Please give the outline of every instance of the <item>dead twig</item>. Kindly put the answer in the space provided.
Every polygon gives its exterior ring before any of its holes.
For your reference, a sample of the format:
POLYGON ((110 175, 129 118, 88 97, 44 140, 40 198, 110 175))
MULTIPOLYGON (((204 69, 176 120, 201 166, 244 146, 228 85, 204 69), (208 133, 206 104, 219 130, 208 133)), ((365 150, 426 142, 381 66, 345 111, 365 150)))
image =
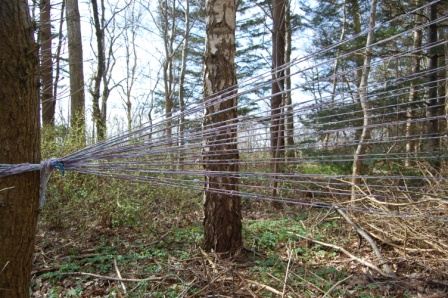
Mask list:
POLYGON ((8 260, 0 271, 0 274, 3 273, 3 272, 9 264, 9 262, 8 260))
POLYGON ((383 267, 385 271, 389 276, 389 277, 396 278, 396 275, 392 270, 388 264, 384 259, 382 255, 374 241, 370 236, 355 223, 350 219, 346 213, 339 208, 336 208, 337 212, 342 215, 347 222, 351 224, 360 236, 361 236, 369 243, 379 260, 383 265, 383 267))
POLYGON ((322 297, 323 298, 327 297, 335 288, 349 279, 354 275, 349 275, 349 276, 339 281, 332 286, 322 297))
POLYGON ((281 296, 282 294, 282 292, 277 290, 274 288, 264 284, 252 280, 246 279, 246 283, 247 282, 261 288, 269 291, 277 295, 281 296))
MULTIPOLYGON (((114 265, 118 278, 122 279, 122 277, 118 267, 116 258, 114 258, 113 261, 114 261, 114 265)), ((123 281, 120 281, 121 284, 123 289, 124 294, 126 295, 127 293, 126 287, 123 281)))
POLYGON ((343 248, 339 246, 323 242, 310 238, 294 233, 290 232, 289 233, 306 240, 311 241, 324 246, 328 247, 333 248, 342 252, 348 256, 353 260, 357 261, 363 265, 372 269, 381 275, 385 277, 390 278, 389 274, 388 274, 384 272, 379 268, 375 265, 362 259, 357 257, 349 252, 343 248))
POLYGON ((240 279, 244 285, 247 288, 248 292, 253 296, 251 297, 257 298, 258 296, 251 290, 249 285, 247 284, 245 279, 240 273, 236 272, 237 275, 240 279))
POLYGON ((61 267, 60 266, 56 266, 54 267, 46 268, 38 270, 33 271, 31 272, 31 276, 38 275, 49 272, 57 271, 60 270, 61 267))
POLYGON ((76 275, 87 276, 96 278, 100 279, 116 281, 121 282, 135 282, 156 281, 160 281, 165 279, 168 277, 152 277, 141 279, 121 278, 117 278, 108 276, 104 276, 96 274, 84 272, 59 272, 59 274, 64 275, 76 275))

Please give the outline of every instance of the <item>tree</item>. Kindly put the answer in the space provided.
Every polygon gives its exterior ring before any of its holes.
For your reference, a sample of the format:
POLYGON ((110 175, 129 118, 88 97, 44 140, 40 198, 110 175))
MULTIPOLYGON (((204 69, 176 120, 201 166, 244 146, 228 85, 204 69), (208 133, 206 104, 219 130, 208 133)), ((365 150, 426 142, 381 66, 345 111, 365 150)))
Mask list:
POLYGON ((118 9, 115 6, 110 19, 106 21, 106 8, 103 1, 100 1, 100 7, 97 0, 91 0, 93 19, 93 25, 96 38, 96 49, 97 67, 92 79, 93 87, 89 89, 92 96, 93 116, 97 131, 97 139, 102 140, 106 138, 107 128, 106 120, 107 116, 107 102, 111 92, 117 85, 110 87, 109 84, 111 80, 111 73, 115 65, 116 60, 113 56, 114 48, 114 44, 117 39, 114 35, 115 25, 115 15, 128 7, 132 3, 130 2, 122 8, 118 9), (106 32, 110 37, 109 43, 106 49, 106 32), (111 23, 114 24, 112 32, 108 32, 108 28, 111 23))
POLYGON ((370 103, 368 100, 368 81, 370 70, 370 65, 372 57, 372 51, 371 47, 374 38, 375 18, 377 4, 377 0, 372 0, 370 13, 369 26, 370 31, 368 32, 364 57, 364 61, 358 90, 358 94, 363 114, 363 122, 361 131, 353 157, 352 174, 352 202, 356 199, 355 192, 356 194, 357 187, 360 183, 361 168, 363 157, 367 151, 367 143, 370 139, 371 129, 370 125, 371 119, 370 103))
MULTIPOLYGON (((30 19, 27 1, 23 0, 0 0, 0 37, 2 41, 0 45, 0 76, 2 84, 0 91, 0 163, 4 164, 23 163, 40 163, 40 157, 39 82, 38 47, 34 40, 34 32, 36 28, 30 19)), ((28 297, 34 245, 34 237, 36 230, 40 179, 38 171, 34 171, 0 179, 0 297, 28 297)))
POLYGON ((439 47, 432 46, 437 43, 438 39, 437 24, 435 21, 437 18, 437 3, 430 4, 429 13, 429 21, 432 22, 428 27, 428 39, 427 43, 428 47, 428 70, 430 71, 427 78, 428 84, 428 101, 427 116, 429 120, 427 126, 427 134, 431 137, 428 145, 433 157, 431 161, 432 170, 435 174, 440 170, 441 166, 440 149, 440 134, 439 119, 436 117, 442 114, 439 110, 444 109, 444 103, 439 105, 438 92, 438 71, 437 73, 439 54, 439 47))
POLYGON ((54 126, 55 114, 55 108, 56 102, 53 96, 53 73, 52 50, 51 16, 51 5, 50 0, 41 0, 39 4, 40 12, 40 42, 41 46, 40 51, 41 78, 42 90, 41 94, 42 108, 42 120, 44 126, 54 126))
POLYGON ((207 0, 206 5, 207 22, 206 27, 206 47, 204 61, 204 97, 211 101, 206 107, 204 119, 204 147, 203 152, 204 168, 209 174, 205 176, 204 233, 204 248, 229 255, 235 254, 242 246, 242 228, 241 199, 237 193, 238 189, 238 161, 239 157, 236 140, 237 134, 237 101, 235 88, 223 93, 225 89, 236 85, 235 60, 235 43, 236 9, 234 0, 207 0), (228 175, 213 175, 218 172, 224 172, 228 175), (221 92, 221 96, 217 93, 221 92))
POLYGON ((84 82, 83 59, 82 45, 80 21, 80 17, 78 5, 78 0, 66 0, 67 32, 69 59, 70 89, 71 115, 70 124, 73 131, 75 131, 81 143, 85 143, 85 101, 84 82))
MULTIPOLYGON (((278 173, 280 170, 280 159, 284 156, 285 142, 285 120, 283 110, 284 102, 283 97, 283 93, 285 85, 284 71, 283 66, 285 62, 286 36, 285 16, 286 10, 286 0, 273 0, 272 14, 273 18, 272 35, 272 82, 271 109, 270 139, 271 147, 271 156, 273 161, 272 168, 273 173, 278 173)), ((272 189, 274 199, 277 195, 277 179, 274 177, 272 189)), ((273 201, 273 206, 278 207, 282 206, 277 202, 273 201)))

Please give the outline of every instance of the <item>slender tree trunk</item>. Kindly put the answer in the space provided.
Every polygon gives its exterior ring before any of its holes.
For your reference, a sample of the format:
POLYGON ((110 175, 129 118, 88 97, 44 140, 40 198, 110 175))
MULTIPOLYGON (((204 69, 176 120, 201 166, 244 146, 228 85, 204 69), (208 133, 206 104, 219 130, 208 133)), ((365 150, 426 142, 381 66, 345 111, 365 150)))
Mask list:
MULTIPOLYGON (((288 149, 287 153, 288 157, 294 157, 294 116, 292 104, 291 81, 290 75, 291 71, 289 65, 285 70, 286 77, 285 82, 287 92, 285 94, 285 103, 286 107, 285 124, 286 129, 285 132, 286 144, 288 149)), ((290 0, 287 0, 286 2, 285 27, 285 64, 290 63, 291 59, 292 45, 292 36, 291 19, 290 0)))
POLYGON ((39 6, 40 10, 40 35, 41 47, 40 54, 41 76, 42 92, 41 90, 42 114, 43 125, 53 127, 55 118, 55 106, 56 102, 53 96, 53 73, 52 50, 51 21, 51 5, 50 0, 40 0, 39 6))
MULTIPOLYGON (((416 99, 417 92, 415 87, 417 83, 412 79, 410 83, 410 88, 408 100, 408 105, 406 109, 406 120, 405 135, 407 140, 405 147, 406 153, 405 166, 411 166, 411 161, 412 155, 415 150, 415 126, 414 122, 415 116, 415 109, 413 103, 416 99)), ((422 30, 418 29, 413 32, 413 47, 414 53, 412 59, 412 74, 416 75, 420 72, 421 50, 419 50, 422 45, 422 30)), ((422 17, 414 16, 415 25, 419 25, 420 18, 422 17)))
POLYGON ((82 44, 80 22, 80 16, 78 6, 78 0, 66 0, 67 32, 69 59, 70 86, 71 108, 71 116, 70 121, 71 127, 78 137, 79 143, 85 143, 85 98, 84 85, 83 62, 82 44))
POLYGON ((63 30, 64 16, 65 4, 65 0, 62 0, 61 5, 60 20, 59 24, 58 37, 58 44, 56 48, 55 59, 55 74, 53 86, 53 97, 56 102, 57 95, 60 71, 60 59, 62 47, 63 39, 63 30))
POLYGON ((369 28, 370 30, 367 36, 366 47, 361 79, 358 91, 363 114, 363 126, 358 140, 358 144, 355 150, 353 158, 352 175, 352 201, 355 200, 356 186, 360 183, 361 179, 359 177, 362 173, 362 169, 361 169, 363 157, 367 151, 367 144, 370 138, 370 131, 371 133, 370 122, 371 114, 370 109, 370 105, 367 98, 368 92, 368 81, 370 69, 370 63, 372 55, 371 46, 373 42, 374 36, 373 28, 375 27, 375 17, 377 5, 377 0, 371 0, 371 6, 369 22, 369 28))
MULTIPOLYGON (((274 0, 272 10, 273 18, 272 41, 272 65, 273 69, 272 76, 273 81, 272 85, 271 108, 271 125, 270 129, 272 166, 272 171, 278 174, 281 170, 281 161, 284 157, 285 143, 285 126, 283 106, 284 106, 283 98, 283 94, 285 82, 284 75, 285 74, 284 70, 280 70, 281 66, 285 63, 285 38, 286 34, 285 25, 285 16, 286 0, 274 0)), ((272 186, 272 197, 274 198, 278 196, 278 192, 277 188, 278 182, 278 177, 273 177, 272 186)), ((273 201, 273 207, 281 208, 282 205, 277 202, 273 201)))
MULTIPOLYGON (((0 79, 1 83, 0 94, 0 164, 29 163, 40 163, 40 152, 39 81, 38 47, 34 40, 35 25, 30 20, 28 3, 24 0, 0 0, 0 79)), ((40 180, 38 171, 0 178, 0 298, 16 298, 29 297, 33 253, 38 211, 39 189, 40 180)))
MULTIPOLYGON (((439 105, 438 94, 438 85, 437 80, 438 73, 436 70, 438 66, 438 47, 431 46, 436 43, 438 39, 437 35, 437 23, 433 23, 428 26, 428 37, 427 42, 429 50, 428 55, 428 69, 429 73, 427 78, 428 84, 428 95, 427 116, 429 119, 427 127, 427 133, 430 138, 428 142, 430 152, 432 156, 429 160, 434 174, 440 171, 441 164, 440 151, 440 136, 439 121, 436 117, 440 114, 439 110, 443 107, 439 105)), ((429 21, 432 22, 437 19, 437 3, 430 5, 429 16, 429 21)))
POLYGON ((130 35, 129 37, 127 29, 125 33, 126 61, 126 68, 127 72, 126 81, 126 88, 125 93, 126 98, 125 103, 126 108, 127 126, 128 131, 130 132, 132 128, 132 90, 134 86, 136 73, 137 61, 137 55, 135 39, 136 35, 136 23, 137 21, 135 15, 135 4, 132 4, 132 7, 130 19, 130 25, 129 20, 126 16, 126 23, 130 30, 130 35))
POLYGON ((185 118, 184 114, 185 110, 185 90, 184 85, 185 81, 186 67, 190 34, 189 0, 185 0, 185 13, 184 11, 185 18, 185 28, 184 41, 182 49, 182 55, 181 68, 179 78, 179 108, 180 112, 179 123, 179 145, 180 147, 178 161, 179 166, 181 169, 183 162, 184 148, 185 142, 184 138, 185 122, 185 118))
MULTIPOLYGON (((237 136, 237 101, 235 90, 232 94, 227 93, 223 96, 215 96, 211 97, 213 102, 211 106, 206 107, 204 122, 204 147, 203 152, 204 170, 208 173, 205 178, 204 231, 204 248, 228 255, 234 255, 242 246, 242 227, 241 200, 238 194, 238 163, 239 157, 236 140, 237 136), (225 101, 221 98, 229 96, 233 97, 225 101), (227 175, 216 174, 223 172, 227 175)), ((204 61, 204 97, 209 99, 212 95, 236 84, 235 61, 235 39, 236 13, 235 0, 206 0, 206 7, 207 22, 206 27, 206 47, 204 61)))
MULTIPOLYGON (((167 146, 172 147, 174 143, 173 140, 173 128, 172 113, 174 105, 173 100, 174 87, 173 70, 174 49, 175 27, 175 20, 176 0, 172 0, 170 7, 168 0, 159 1, 159 6, 161 22, 161 27, 165 53, 165 60, 163 64, 163 73, 165 97, 166 138, 167 146)), ((174 154, 171 150, 169 150, 170 164, 172 167, 175 165, 174 154)))
POLYGON ((100 108, 101 88, 101 84, 103 77, 105 74, 106 65, 105 56, 104 27, 104 5, 101 6, 102 12, 100 16, 99 12, 97 0, 91 0, 92 6, 92 10, 97 46, 97 68, 93 78, 93 89, 91 90, 93 111, 93 117, 96 124, 97 132, 97 136, 98 140, 103 140, 106 136, 106 123, 105 119, 106 115, 106 104, 104 100, 103 101, 100 108))

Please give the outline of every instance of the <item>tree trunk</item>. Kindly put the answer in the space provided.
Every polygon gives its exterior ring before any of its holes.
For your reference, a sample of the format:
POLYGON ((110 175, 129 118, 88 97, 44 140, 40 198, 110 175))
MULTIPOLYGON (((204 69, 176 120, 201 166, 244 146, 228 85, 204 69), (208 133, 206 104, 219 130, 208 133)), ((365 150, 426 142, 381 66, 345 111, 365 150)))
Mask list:
MULTIPOLYGON (((291 82, 290 71, 289 65, 285 70, 286 79, 285 80, 286 88, 287 92, 285 94, 285 103, 286 107, 285 124, 286 129, 285 132, 286 144, 288 149, 287 153, 288 157, 294 157, 294 114, 292 104, 291 82)), ((289 0, 286 1, 285 27, 285 63, 290 63, 291 59, 292 45, 292 38, 291 17, 291 13, 289 0)))
MULTIPOLYGON (((285 0, 274 0, 272 12, 273 18, 272 41, 272 65, 273 69, 272 76, 273 81, 272 85, 271 108, 271 125, 270 129, 272 168, 272 173, 279 173, 281 170, 281 161, 284 157, 285 143, 285 125, 283 109, 283 94, 285 82, 284 75, 284 70, 279 70, 285 62, 285 39, 286 35, 285 24, 285 0)), ((272 197, 274 198, 278 196, 277 190, 278 178, 273 176, 272 187, 272 197)), ((272 206, 279 208, 283 206, 277 202, 273 201, 272 206)))
POLYGON ((179 145, 180 147, 178 159, 179 168, 183 168, 184 152, 184 148, 185 142, 184 138, 185 122, 185 118, 184 114, 185 110, 185 88, 184 88, 188 50, 190 34, 189 4, 189 0, 185 0, 185 13, 184 11, 185 18, 185 28, 184 41, 182 49, 182 55, 181 68, 179 78, 179 108, 180 112, 179 123, 179 145))
MULTIPOLYGON (((410 83, 410 87, 408 101, 408 105, 406 109, 406 118, 405 135, 407 140, 405 147, 406 153, 405 166, 411 166, 412 155, 415 150, 415 125, 414 121, 415 115, 415 109, 413 103, 416 99, 417 92, 416 91, 416 84, 419 84, 414 79, 410 83)), ((414 52, 412 58, 412 74, 417 75, 420 71, 421 50, 422 42, 422 30, 418 29, 413 32, 413 48, 414 52)), ((415 26, 418 26, 420 21, 421 17, 416 15, 414 18, 415 26)))
POLYGON ((51 9, 50 0, 41 0, 39 4, 40 12, 40 35, 41 47, 40 54, 41 76, 42 92, 41 90, 42 112, 43 125, 53 127, 55 118, 55 106, 56 102, 53 96, 53 74, 52 51, 51 21, 51 9))
MULTIPOLYGON (((0 164, 27 163, 40 163, 40 152, 39 83, 38 47, 33 36, 35 28, 30 19, 27 1, 23 0, 0 0, 0 79, 2 83, 0 91, 0 164)), ((29 297, 30 276, 32 267, 32 259, 34 248, 34 237, 36 230, 40 179, 38 170, 0 179, 0 297, 29 297)))
POLYGON ((92 6, 95 32, 97 44, 97 69, 95 74, 93 78, 93 89, 91 90, 92 100, 93 115, 95 123, 96 123, 97 135, 98 140, 103 140, 106 136, 106 103, 103 95, 102 105, 100 109, 101 87, 101 83, 106 69, 104 37, 104 7, 102 7, 101 22, 100 17, 97 0, 91 0, 92 6))
POLYGON ((211 98, 213 104, 206 107, 204 121, 204 147, 203 151, 204 169, 209 174, 205 177, 204 208, 205 215, 204 222, 204 248, 208 251, 212 250, 227 255, 234 255, 242 246, 242 227, 241 200, 238 194, 238 176, 237 178, 239 156, 237 146, 237 104, 236 91, 229 92, 222 96, 209 97, 236 84, 235 61, 235 41, 236 9, 234 0, 207 0, 206 5, 207 22, 206 27, 206 47, 204 61, 204 98, 211 98), (231 96, 226 101, 221 98, 231 96), (223 176, 222 172, 228 173, 223 176))
POLYGON ((439 121, 436 117, 440 114, 439 110, 444 107, 439 105, 438 94, 437 72, 436 70, 438 66, 438 48, 431 45, 437 43, 438 38, 437 35, 437 24, 435 21, 437 18, 437 3, 435 3, 430 6, 429 17, 429 21, 433 23, 428 26, 428 39, 427 41, 429 50, 428 55, 428 69, 429 73, 427 78, 428 84, 428 95, 427 116, 429 119, 427 127, 427 133, 430 138, 428 141, 429 151, 432 155, 429 160, 432 167, 433 175, 440 171, 441 164, 440 151, 440 136, 439 121))
POLYGON ((64 16, 65 4, 66 0, 62 0, 61 5, 60 19, 59 23, 58 38, 58 43, 56 48, 55 59, 55 75, 53 83, 53 97, 56 101, 58 89, 58 86, 61 68, 60 70, 60 62, 61 52, 63 44, 63 38, 64 40, 63 31, 64 16))
POLYGON ((355 200, 356 187, 361 181, 359 176, 363 173, 361 169, 363 157, 367 150, 367 143, 370 138, 370 119, 371 117, 370 104, 368 100, 368 80, 370 69, 370 63, 372 55, 371 49, 370 47, 373 42, 374 36, 373 28, 375 27, 375 17, 377 4, 377 0, 371 0, 371 6, 369 22, 369 28, 370 30, 367 36, 366 47, 362 72, 358 93, 363 114, 363 123, 360 135, 357 141, 358 143, 353 156, 352 175, 353 176, 352 181, 351 200, 355 200))
POLYGON ((71 115, 70 122, 72 131, 74 131, 79 138, 80 143, 85 143, 85 98, 84 85, 83 62, 82 42, 80 24, 80 16, 78 6, 78 0, 66 0, 67 32, 69 59, 70 87, 71 107, 71 115))

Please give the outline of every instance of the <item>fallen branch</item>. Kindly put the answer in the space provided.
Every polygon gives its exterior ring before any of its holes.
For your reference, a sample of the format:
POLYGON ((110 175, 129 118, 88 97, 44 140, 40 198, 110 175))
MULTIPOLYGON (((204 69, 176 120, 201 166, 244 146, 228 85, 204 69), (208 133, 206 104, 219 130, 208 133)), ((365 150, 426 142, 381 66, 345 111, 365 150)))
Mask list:
POLYGON ((166 279, 166 277, 152 277, 141 279, 121 278, 117 278, 108 276, 104 276, 91 273, 83 272, 59 272, 59 274, 64 275, 76 275, 87 276, 96 278, 100 279, 116 281, 121 282, 135 282, 156 281, 160 281, 166 279))
POLYGON ((342 252, 351 258, 351 259, 356 261, 367 267, 368 267, 379 273, 382 276, 390 278, 389 274, 388 274, 384 272, 379 268, 375 265, 362 259, 357 257, 349 252, 343 248, 339 246, 323 242, 310 238, 294 233, 290 232, 289 233, 306 240, 311 241, 324 246, 328 247, 333 248, 342 252))
POLYGON ((346 213, 339 208, 336 208, 337 212, 342 215, 347 222, 351 224, 360 236, 361 236, 369 243, 379 260, 383 265, 382 265, 384 269, 388 276, 392 278, 396 278, 396 275, 385 260, 384 259, 382 255, 374 241, 370 236, 355 223, 350 219, 346 213))

